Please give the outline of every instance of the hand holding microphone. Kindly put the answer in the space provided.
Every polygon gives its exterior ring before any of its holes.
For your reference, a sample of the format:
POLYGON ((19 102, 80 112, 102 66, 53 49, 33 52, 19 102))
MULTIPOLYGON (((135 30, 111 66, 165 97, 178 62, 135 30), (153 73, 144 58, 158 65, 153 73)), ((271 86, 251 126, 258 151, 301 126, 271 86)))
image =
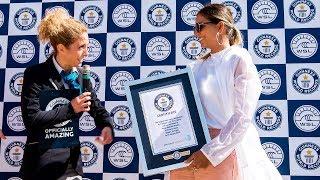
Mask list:
POLYGON ((91 92, 85 92, 75 98, 71 100, 71 104, 75 113, 86 112, 90 111, 90 110, 91 101, 90 103, 91 98, 91 92))
POLYGON ((73 108, 75 113, 83 112, 87 112, 90 111, 91 99, 91 93, 92 87, 90 83, 90 66, 88 65, 84 65, 83 68, 82 77, 83 81, 82 85, 83 93, 75 98, 71 101, 71 104, 73 108))
MULTIPOLYGON (((112 129, 109 127, 104 127, 101 132, 101 135, 97 137, 96 138, 95 140, 99 143, 103 145, 111 143, 113 139, 112 134, 112 129)), ((90 81, 90 66, 88 65, 84 65, 83 68, 83 89, 84 93, 82 94, 88 93, 92 91, 92 87, 90 81)), ((90 105, 88 107, 90 111, 90 106, 91 104, 90 101, 87 101, 90 105)))
POLYGON ((83 81, 82 85, 83 89, 83 92, 90 92, 92 91, 92 87, 90 83, 90 65, 83 65, 83 70, 82 77, 83 81))

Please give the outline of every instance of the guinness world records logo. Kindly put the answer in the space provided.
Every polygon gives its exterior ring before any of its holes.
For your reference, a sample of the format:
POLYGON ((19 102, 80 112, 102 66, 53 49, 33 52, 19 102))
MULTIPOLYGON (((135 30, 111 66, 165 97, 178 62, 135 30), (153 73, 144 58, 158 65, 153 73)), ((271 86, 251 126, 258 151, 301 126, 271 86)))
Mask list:
POLYGON ((278 14, 278 9, 275 3, 269 0, 260 0, 256 2, 255 2, 253 6, 252 5, 251 13, 255 21, 261 24, 268 24, 274 21, 276 18, 278 14))
POLYGON ((154 106, 160 111, 167 111, 171 109, 174 103, 172 96, 166 93, 162 93, 158 95, 157 95, 154 100, 154 106))
POLYGON ((319 168, 320 164, 320 148, 317 144, 310 142, 305 142, 297 147, 295 153, 295 158, 298 165, 302 168, 308 170, 313 170, 319 168))
POLYGON ((137 17, 137 14, 135 9, 132 5, 128 4, 120 4, 113 10, 112 17, 113 22, 118 26, 122 28, 125 28, 131 26, 135 21, 137 17))
POLYGON ((84 23, 86 24, 89 29, 93 29, 96 28, 102 23, 103 19, 103 13, 101 9, 97 6, 96 6, 91 5, 86 7, 81 11, 79 19, 84 23))
POLYGON ((85 142, 81 142, 80 146, 81 156, 84 168, 85 167, 89 167, 93 165, 97 162, 98 156, 98 151, 97 147, 93 143, 88 141, 83 141, 85 142))
POLYGON ((197 57, 201 54, 205 53, 206 51, 206 49, 201 47, 201 45, 197 36, 192 35, 192 36, 187 37, 182 43, 181 49, 182 51, 182 53, 187 59, 192 60, 196 60, 197 57))
POLYGON ((110 115, 112 117, 113 123, 113 127, 118 130, 123 131, 127 130, 128 129, 132 126, 131 116, 128 107, 123 105, 118 105, 111 110, 110 115))
POLYGON ((268 95, 273 94, 278 91, 281 85, 281 78, 279 74, 275 71, 271 69, 263 69, 258 72, 261 81, 262 87, 262 94, 268 95))
POLYGON ((294 116, 293 116, 296 127, 305 132, 312 132, 318 129, 320 125, 320 114, 319 110, 315 107, 311 105, 303 105, 296 109, 295 113, 294 111, 294 116))
POLYGON ((7 123, 10 129, 12 129, 14 131, 20 132, 24 130, 25 130, 25 128, 22 117, 21 108, 22 107, 18 106, 13 108, 8 112, 7 119, 7 123))
POLYGON ((181 11, 181 17, 184 22, 188 25, 190 26, 194 26, 195 24, 195 22, 196 16, 200 9, 202 9, 204 7, 201 3, 193 1, 194 2, 190 2, 184 5, 181 11))
POLYGON ((260 106, 257 110, 255 114, 255 121, 258 127, 263 130, 267 131, 271 131, 275 130, 279 128, 282 122, 282 115, 279 109, 276 107, 270 104, 265 104, 267 105, 260 106))
POLYGON ((33 9, 26 7, 24 8, 22 8, 17 11, 14 17, 14 23, 17 28, 23 31, 29 30, 35 26, 37 20, 37 16, 35 11, 33 9))
POLYGON ((136 46, 135 42, 131 39, 127 37, 123 37, 118 39, 113 43, 112 48, 112 54, 116 60, 124 62, 124 61, 128 61, 132 59, 136 53, 136 46))
POLYGON ((289 7, 289 14, 292 20, 299 23, 307 23, 311 21, 315 17, 316 13, 316 9, 314 4, 309 0, 296 0, 292 2, 289 7))
POLYGON ((109 148, 108 155, 109 160, 112 165, 118 168, 124 168, 128 166, 132 161, 134 157, 134 152, 132 147, 127 142, 121 141, 119 141, 115 143, 109 148))
POLYGON ((234 22, 235 23, 239 22, 240 18, 241 20, 242 14, 242 10, 240 6, 236 2, 232 1, 226 1, 221 4, 223 4, 229 8, 231 10, 234 22))
POLYGON ((161 27, 167 25, 170 21, 172 17, 172 13, 170 8, 165 4, 161 3, 157 3, 153 5, 149 8, 149 9, 147 13, 147 18, 150 24, 157 27, 161 27))
POLYGON ((25 143, 19 141, 15 141, 11 143, 10 143, 6 148, 4 152, 4 156, 7 163, 12 166, 14 167, 18 167, 21 166, 23 157, 23 152, 25 148, 25 143))
POLYGON ((280 146, 272 142, 265 142, 267 143, 263 143, 262 146, 271 162, 278 168, 282 163, 284 158, 284 153, 280 146))
POLYGON ((262 34, 255 39, 254 44, 254 51, 256 54, 258 56, 265 59, 273 58, 279 53, 280 45, 279 41, 274 35, 270 34, 262 34))
POLYGON ((9 84, 9 88, 12 94, 19 97, 21 96, 23 81, 23 79, 24 73, 20 72, 21 73, 16 73, 11 79, 9 84))
POLYGON ((317 51, 318 47, 318 43, 315 37, 312 35, 308 33, 299 33, 293 37, 290 44, 291 50, 293 53, 295 55, 300 58, 304 58, 303 59, 312 57, 317 51))
POLYGON ((319 76, 314 70, 307 68, 303 68, 298 70, 293 74, 292 80, 292 84, 295 90, 300 93, 303 94, 310 94, 315 92, 319 87, 319 76))

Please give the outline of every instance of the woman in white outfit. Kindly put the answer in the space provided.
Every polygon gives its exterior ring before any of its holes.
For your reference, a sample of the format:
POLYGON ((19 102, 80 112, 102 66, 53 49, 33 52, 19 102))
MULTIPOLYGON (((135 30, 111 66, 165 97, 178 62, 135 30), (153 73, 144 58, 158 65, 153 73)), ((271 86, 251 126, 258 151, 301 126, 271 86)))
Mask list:
POLYGON ((268 158, 261 145, 258 133, 251 121, 254 112, 262 89, 256 68, 252 61, 251 57, 247 50, 240 47, 242 40, 240 32, 234 25, 231 12, 226 6, 219 4, 212 4, 206 6, 198 12, 196 19, 195 34, 198 38, 203 48, 207 48, 212 49, 210 53, 199 60, 189 65, 194 73, 201 101, 212 140, 189 158, 187 162, 191 163, 188 167, 171 171, 169 174, 169 179, 180 180, 198 179, 201 180, 279 180, 283 178, 268 158))

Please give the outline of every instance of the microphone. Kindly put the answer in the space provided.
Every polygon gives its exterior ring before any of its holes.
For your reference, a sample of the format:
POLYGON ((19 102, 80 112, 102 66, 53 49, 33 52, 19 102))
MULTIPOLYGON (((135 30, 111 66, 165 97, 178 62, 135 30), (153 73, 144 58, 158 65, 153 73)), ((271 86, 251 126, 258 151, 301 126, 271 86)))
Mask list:
POLYGON ((83 65, 83 72, 82 76, 83 82, 82 84, 83 88, 83 92, 90 92, 92 91, 92 87, 90 83, 90 65, 83 65))

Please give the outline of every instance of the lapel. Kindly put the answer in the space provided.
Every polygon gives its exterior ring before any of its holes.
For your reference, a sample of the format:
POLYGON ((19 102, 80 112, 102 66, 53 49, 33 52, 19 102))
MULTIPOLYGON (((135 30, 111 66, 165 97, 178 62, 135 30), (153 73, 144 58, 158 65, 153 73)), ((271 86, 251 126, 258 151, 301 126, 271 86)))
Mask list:
POLYGON ((48 68, 46 69, 48 69, 49 77, 52 81, 51 83, 53 82, 57 87, 59 89, 65 89, 64 86, 63 81, 61 76, 55 67, 53 63, 53 58, 52 60, 53 55, 52 55, 45 61, 47 62, 45 62, 48 68))

